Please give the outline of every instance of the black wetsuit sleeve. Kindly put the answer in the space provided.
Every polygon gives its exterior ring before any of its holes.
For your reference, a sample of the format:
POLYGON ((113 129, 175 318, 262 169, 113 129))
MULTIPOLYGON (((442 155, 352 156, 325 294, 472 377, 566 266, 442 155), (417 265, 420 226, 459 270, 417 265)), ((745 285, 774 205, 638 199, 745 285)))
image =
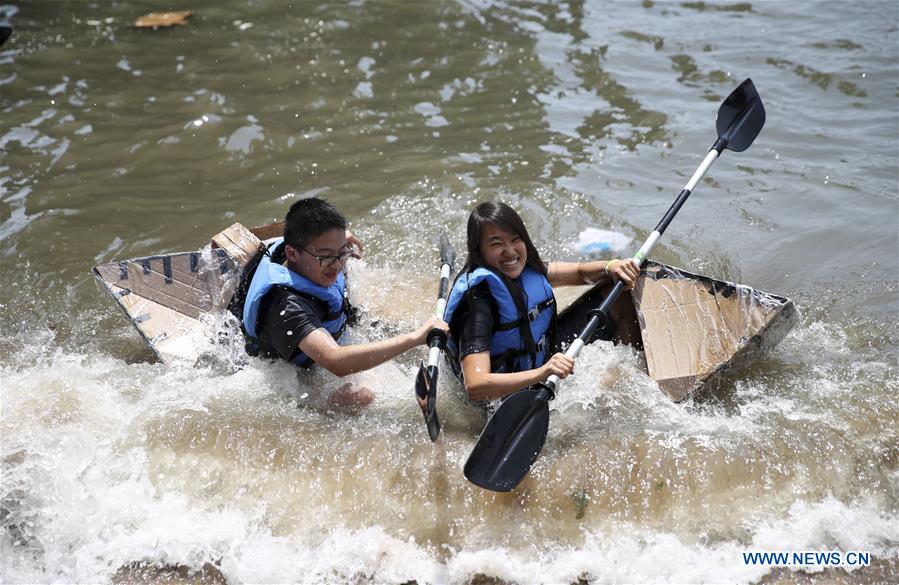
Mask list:
POLYGON ((325 316, 325 308, 323 304, 301 296, 290 290, 276 285, 269 292, 263 300, 257 329, 259 336, 260 353, 267 357, 278 357, 289 360, 299 352, 298 344, 316 329, 323 327, 322 322, 325 316))
POLYGON ((460 360, 466 356, 471 354, 489 351, 491 341, 498 318, 498 307, 486 287, 479 286, 474 288, 467 296, 466 310, 461 319, 461 325, 459 329, 459 336, 460 360))

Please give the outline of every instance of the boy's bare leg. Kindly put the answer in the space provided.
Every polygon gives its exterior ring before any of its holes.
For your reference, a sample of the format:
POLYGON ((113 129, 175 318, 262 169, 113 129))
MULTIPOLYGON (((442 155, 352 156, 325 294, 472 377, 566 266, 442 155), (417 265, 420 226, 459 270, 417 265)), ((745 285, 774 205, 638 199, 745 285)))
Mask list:
POLYGON ((373 402, 375 395, 373 391, 368 387, 350 382, 347 382, 336 389, 331 393, 327 400, 328 408, 350 413, 355 413, 360 411, 373 402))
POLYGON ((341 379, 322 369, 317 368, 313 370, 297 370, 297 378, 300 385, 298 405, 320 410, 331 410, 350 413, 357 413, 373 402, 376 394, 366 385, 360 381, 350 382, 341 379))

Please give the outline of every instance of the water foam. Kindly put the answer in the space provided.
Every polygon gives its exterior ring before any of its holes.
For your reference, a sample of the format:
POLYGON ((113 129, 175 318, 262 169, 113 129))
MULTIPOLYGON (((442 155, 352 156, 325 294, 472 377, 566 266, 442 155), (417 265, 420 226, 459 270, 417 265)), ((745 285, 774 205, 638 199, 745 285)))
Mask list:
MULTIPOLYGON (((822 494, 814 490, 820 463, 798 457, 809 437, 824 437, 824 444, 839 446, 840 431, 819 413, 793 396, 778 396, 764 378, 748 377, 737 386, 735 411, 725 403, 673 406, 644 372, 637 352, 602 342, 586 347, 575 376, 565 381, 555 403, 546 451, 520 494, 491 497, 461 482, 457 473, 474 438, 457 420, 472 419, 447 373, 441 384, 441 407, 449 422, 441 445, 428 445, 416 405, 410 399, 414 368, 404 363, 389 364, 371 373, 378 397, 371 410, 354 420, 295 406, 298 394, 314 386, 298 386, 291 366, 254 360, 238 371, 125 362, 103 354, 64 350, 48 338, 21 353, 30 361, 3 365, 3 534, 3 581, 104 581, 133 561, 196 567, 213 562, 232 582, 374 582, 464 583, 479 574, 517 582, 629 581, 652 582, 753 582, 771 569, 743 564, 741 553, 750 550, 867 550, 880 559, 899 553, 899 519, 884 492, 853 486, 852 458, 867 459, 858 448, 830 470, 822 494), (441 520, 400 506, 401 491, 435 476, 435 462, 406 457, 401 452, 410 447, 432 459, 443 449, 449 478, 426 488, 435 498, 415 505, 445 507, 448 527, 416 540, 417 522, 441 520), (556 477, 585 464, 578 456, 581 446, 615 458, 582 476, 556 477), (567 520, 572 488, 591 485, 611 488, 583 492, 586 513, 580 521, 567 520), (351 462, 355 467, 307 480, 296 491, 290 466, 306 465, 306 475, 351 462), (387 512, 342 509, 341 500, 376 507, 379 492, 387 512), (275 458, 243 468, 241 458, 264 458, 273 447, 275 458), (394 445, 388 453, 366 447, 374 441, 394 445), (764 454, 761 463, 739 459, 746 452, 764 454), (617 474, 632 469, 630 484, 617 484, 617 474), (326 437, 303 446, 311 432, 326 437), (733 473, 747 473, 746 480, 725 480, 733 473), (327 444, 341 436, 345 444, 327 444)), ((833 390, 815 385, 824 380, 841 387, 848 382, 815 361, 807 364, 798 386, 817 388, 812 405, 833 390)), ((785 361, 832 334, 804 328, 786 344, 785 361)), ((828 416, 847 416, 836 408, 828 416)))

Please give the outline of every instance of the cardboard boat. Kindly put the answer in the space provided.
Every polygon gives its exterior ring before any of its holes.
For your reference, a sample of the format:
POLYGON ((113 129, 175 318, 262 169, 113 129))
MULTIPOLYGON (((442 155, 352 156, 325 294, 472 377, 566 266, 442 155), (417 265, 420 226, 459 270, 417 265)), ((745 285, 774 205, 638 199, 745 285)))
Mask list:
MULTIPOLYGON (((643 352, 648 374, 671 400, 679 402, 713 388, 726 371, 743 365, 777 345, 798 321, 798 313, 791 299, 757 290, 747 286, 714 279, 648 260, 644 265, 631 295, 621 294, 612 309, 619 314, 613 341, 630 345, 643 352)), ((598 283, 560 312, 559 321, 568 323, 573 332, 561 330, 557 333, 564 338, 573 338, 590 318, 589 311, 599 306, 612 287, 611 280, 598 283)))
MULTIPOLYGON (((668 397, 677 402, 712 388, 723 373, 774 347, 799 320, 792 300, 738 284, 717 280, 651 261, 644 266, 633 292, 620 296, 614 309, 619 316, 614 341, 633 346, 644 353, 648 374, 668 397)), ((99 287, 109 293, 162 362, 196 362, 204 352, 211 351, 244 265, 256 254, 263 240, 282 235, 283 221, 250 230, 237 223, 212 238, 212 244, 203 250, 134 259, 95 266, 93 272, 99 287)), ((559 314, 577 330, 589 319, 588 310, 597 307, 612 285, 605 279, 586 291, 559 314)))

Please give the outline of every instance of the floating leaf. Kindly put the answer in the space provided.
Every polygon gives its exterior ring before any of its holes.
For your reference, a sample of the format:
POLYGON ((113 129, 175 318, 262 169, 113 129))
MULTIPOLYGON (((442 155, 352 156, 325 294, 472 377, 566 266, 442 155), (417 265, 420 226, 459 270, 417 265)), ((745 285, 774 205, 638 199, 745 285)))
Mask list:
POLYGON ((148 14, 137 19, 132 25, 137 28, 151 28, 156 29, 162 27, 167 27, 176 25, 183 26, 187 24, 187 20, 193 15, 193 11, 178 11, 174 12, 156 12, 148 14))

